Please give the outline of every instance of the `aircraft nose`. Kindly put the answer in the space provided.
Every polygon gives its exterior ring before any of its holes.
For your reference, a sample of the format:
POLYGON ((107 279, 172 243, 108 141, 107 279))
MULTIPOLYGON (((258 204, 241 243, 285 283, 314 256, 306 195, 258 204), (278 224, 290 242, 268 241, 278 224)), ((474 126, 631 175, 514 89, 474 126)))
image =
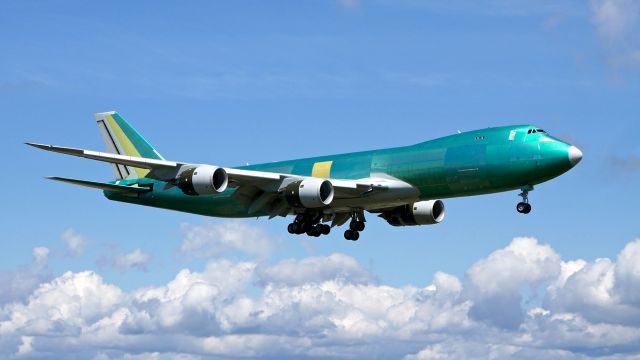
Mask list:
POLYGON ((580 162, 582 158, 583 154, 582 153, 578 148, 574 146, 570 146, 568 150, 568 157, 570 162, 572 166, 574 166, 580 162))

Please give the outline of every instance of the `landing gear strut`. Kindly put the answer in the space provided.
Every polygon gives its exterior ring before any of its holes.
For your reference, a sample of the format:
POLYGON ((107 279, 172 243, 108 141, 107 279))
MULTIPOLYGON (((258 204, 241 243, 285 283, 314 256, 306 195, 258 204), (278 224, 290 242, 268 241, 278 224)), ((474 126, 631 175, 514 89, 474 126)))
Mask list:
POLYGON ((518 195, 522 197, 523 201, 518 203, 516 207, 517 212, 519 213, 526 214, 530 213, 532 208, 528 200, 528 195, 529 191, 533 190, 533 186, 528 186, 521 188, 522 192, 518 195))
POLYGON ((331 228, 328 224, 320 224, 321 215, 305 214, 298 214, 293 222, 288 225, 287 229, 290 234, 303 234, 305 233, 309 236, 318 237, 321 235, 329 235, 331 228))
MULTIPOLYGON (((309 236, 318 237, 321 235, 328 235, 331 230, 331 225, 320 223, 323 217, 321 213, 301 213, 296 215, 295 219, 292 223, 288 224, 287 229, 290 234, 306 234, 309 236)), ((343 233, 346 240, 355 241, 359 239, 359 233, 365 229, 365 220, 363 211, 351 213, 351 220, 349 224, 349 228, 343 233)), ((348 214, 343 214, 342 220, 338 220, 340 225, 348 219, 348 214)))
POLYGON ((364 230, 365 228, 364 215, 362 214, 359 216, 354 213, 352 216, 352 219, 349 225, 349 229, 344 232, 344 236, 346 240, 357 241, 359 238, 359 232, 364 230))

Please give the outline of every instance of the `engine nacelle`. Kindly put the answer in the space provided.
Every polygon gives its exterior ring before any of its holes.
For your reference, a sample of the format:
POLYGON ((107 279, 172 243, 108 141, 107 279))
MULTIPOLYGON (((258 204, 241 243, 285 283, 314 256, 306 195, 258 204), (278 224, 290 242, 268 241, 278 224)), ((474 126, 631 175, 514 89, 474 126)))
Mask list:
POLYGON ((208 195, 222 192, 227 188, 228 182, 228 174, 223 168, 204 165, 189 169, 184 171, 178 175, 176 183, 177 187, 181 189, 184 194, 193 196, 198 195, 208 195))
POLYGON ((327 206, 332 202, 334 195, 334 190, 333 186, 329 180, 312 178, 307 178, 307 179, 296 181, 285 187, 285 200, 293 207, 316 208, 327 206))
POLYGON ((440 223, 444 219, 445 211, 444 203, 440 200, 430 200, 428 201, 422 201, 398 207, 390 211, 382 213, 380 216, 384 218, 390 225, 397 226, 404 226, 427 225, 440 223))

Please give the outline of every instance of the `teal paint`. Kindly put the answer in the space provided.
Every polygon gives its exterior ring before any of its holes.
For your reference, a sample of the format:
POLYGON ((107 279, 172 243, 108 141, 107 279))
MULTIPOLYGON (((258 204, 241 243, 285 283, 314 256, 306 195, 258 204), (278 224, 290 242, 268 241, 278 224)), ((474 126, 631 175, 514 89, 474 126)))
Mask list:
MULTIPOLYGON (((568 155, 570 145, 544 133, 527 134, 527 130, 538 127, 529 125, 490 128, 457 134, 410 146, 318 157, 238 167, 242 169, 310 176, 315 162, 332 161, 331 177, 338 179, 355 179, 364 178, 376 173, 385 173, 415 186, 419 191, 421 200, 448 198, 485 194, 513 190, 542 183, 560 175, 572 167, 568 155), (510 135, 513 130, 515 132, 512 141, 510 135)), ((266 214, 262 213, 248 215, 249 204, 238 201, 233 196, 235 189, 228 189, 223 193, 205 196, 186 196, 179 189, 162 182, 149 179, 134 179, 123 184, 153 185, 153 191, 135 196, 125 196, 105 190, 106 197, 112 200, 218 217, 251 217, 266 214)))

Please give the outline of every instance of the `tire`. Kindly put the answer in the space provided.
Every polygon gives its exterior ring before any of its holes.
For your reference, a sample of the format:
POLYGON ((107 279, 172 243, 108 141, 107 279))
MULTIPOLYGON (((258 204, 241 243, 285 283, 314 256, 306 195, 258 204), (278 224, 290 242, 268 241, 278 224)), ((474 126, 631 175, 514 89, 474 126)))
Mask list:
POLYGON ((365 228, 365 223, 360 221, 357 224, 357 231, 363 231, 365 228))
POLYGON ((352 238, 354 231, 349 229, 344 232, 344 238, 347 240, 352 240, 352 238))
POLYGON ((526 209, 528 204, 523 202, 521 202, 517 204, 516 209, 518 213, 525 213, 526 209))
POLYGON ((357 241, 359 238, 359 232, 356 231, 355 233, 354 231, 351 239, 353 241, 357 241))
POLYGON ((329 225, 323 224, 321 228, 321 233, 324 235, 328 235, 330 233, 331 229, 331 227, 329 225))
POLYGON ((354 221, 351 221, 349 225, 349 229, 353 231, 357 231, 358 227, 358 222, 354 221))
POLYGON ((524 214, 528 214, 530 213, 532 209, 531 205, 527 203, 525 208, 524 210, 524 214))
POLYGON ((287 229, 290 234, 295 234, 296 232, 295 225, 296 224, 292 223, 288 225, 287 229))

